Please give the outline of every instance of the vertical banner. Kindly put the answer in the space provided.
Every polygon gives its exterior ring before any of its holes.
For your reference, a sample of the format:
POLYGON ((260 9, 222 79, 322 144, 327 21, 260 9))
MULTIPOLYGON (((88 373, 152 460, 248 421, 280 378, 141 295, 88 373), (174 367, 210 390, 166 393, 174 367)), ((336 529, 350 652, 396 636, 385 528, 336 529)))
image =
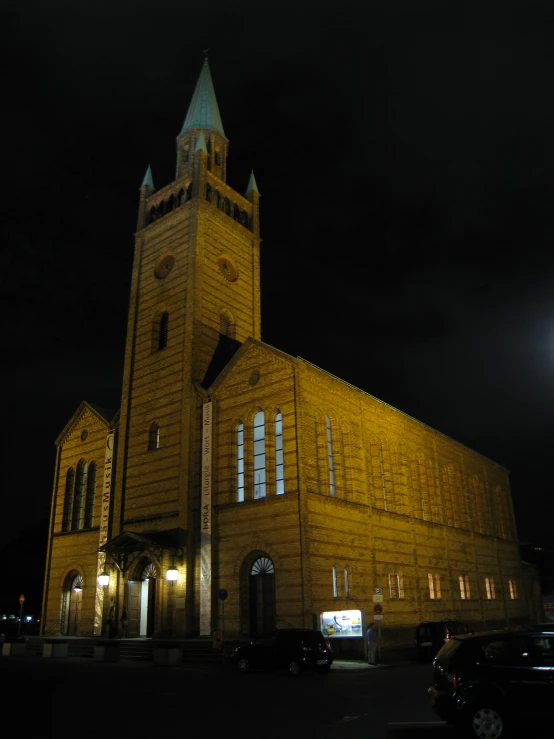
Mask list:
POLYGON ((212 402, 208 402, 203 405, 202 430, 201 466, 201 515, 200 530, 201 534, 200 541, 200 635, 209 636, 211 632, 211 563, 212 553, 211 549, 212 529, 212 402))
MULTIPOLYGON (((101 502, 100 532, 99 537, 99 547, 103 546, 107 540, 111 493, 112 473, 113 465, 114 437, 115 433, 113 430, 108 433, 106 440, 104 470, 104 475, 102 479, 101 502)), ((93 631, 94 635, 101 635, 102 629, 102 618, 103 608, 104 588, 98 584, 98 578, 96 581, 96 590, 94 616, 94 624, 93 631)), ((98 552, 97 577, 104 571, 106 556, 104 552, 98 552)))

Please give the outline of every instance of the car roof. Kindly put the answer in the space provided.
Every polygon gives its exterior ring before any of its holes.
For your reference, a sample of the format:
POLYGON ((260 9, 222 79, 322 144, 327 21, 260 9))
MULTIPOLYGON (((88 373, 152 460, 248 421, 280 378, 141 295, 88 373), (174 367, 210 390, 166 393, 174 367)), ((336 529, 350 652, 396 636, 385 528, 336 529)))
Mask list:
POLYGON ((450 638, 457 640, 462 641, 478 640, 481 638, 490 638, 491 636, 502 637, 519 636, 523 634, 529 635, 549 633, 554 634, 554 624, 551 626, 540 626, 510 627, 505 629, 489 630, 467 634, 462 634, 454 635, 450 638))

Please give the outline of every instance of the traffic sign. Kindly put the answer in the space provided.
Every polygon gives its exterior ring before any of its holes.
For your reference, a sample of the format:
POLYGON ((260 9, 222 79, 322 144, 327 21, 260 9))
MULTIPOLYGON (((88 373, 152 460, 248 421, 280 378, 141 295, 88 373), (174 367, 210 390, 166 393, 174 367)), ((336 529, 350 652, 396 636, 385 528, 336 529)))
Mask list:
POLYGON ((378 603, 374 605, 373 610, 374 614, 382 614, 383 610, 383 606, 380 604, 378 603))
POLYGON ((374 590, 374 594, 377 595, 382 595, 382 588, 380 588, 376 587, 374 590))
POLYGON ((373 595, 373 602, 376 603, 382 603, 383 601, 383 595, 373 595))
POLYGON ((375 616, 374 614, 374 620, 376 621, 380 621, 384 619, 384 617, 381 613, 381 615, 376 614, 375 616))
POLYGON ((218 595, 219 599, 223 601, 223 600, 227 599, 228 595, 228 592, 224 589, 220 589, 218 595))
POLYGON ((22 593, 19 598, 19 601, 20 605, 23 605, 25 601, 25 597, 22 593))

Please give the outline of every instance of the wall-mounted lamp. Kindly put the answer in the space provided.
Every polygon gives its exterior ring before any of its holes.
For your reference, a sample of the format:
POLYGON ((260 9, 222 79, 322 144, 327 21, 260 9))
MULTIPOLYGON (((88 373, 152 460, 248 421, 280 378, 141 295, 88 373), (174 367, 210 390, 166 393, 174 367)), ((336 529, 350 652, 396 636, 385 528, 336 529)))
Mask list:
POLYGON ((171 567, 167 570, 166 574, 166 578, 168 582, 170 582, 172 585, 177 581, 178 577, 178 573, 179 575, 177 568, 176 569, 175 565, 173 561, 171 567))
POLYGON ((109 585, 110 576, 108 572, 104 569, 104 570, 98 577, 98 583, 101 587, 105 587, 109 585))

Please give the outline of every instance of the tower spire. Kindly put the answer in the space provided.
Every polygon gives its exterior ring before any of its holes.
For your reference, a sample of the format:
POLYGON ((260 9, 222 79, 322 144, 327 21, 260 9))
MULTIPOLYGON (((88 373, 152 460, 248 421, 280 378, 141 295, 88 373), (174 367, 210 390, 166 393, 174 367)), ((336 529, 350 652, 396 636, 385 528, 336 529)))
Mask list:
POLYGON ((183 126, 180 132, 180 136, 190 129, 204 129, 213 130, 217 132, 226 139, 216 97, 207 57, 207 50, 206 48, 204 61, 191 102, 189 106, 183 126))

